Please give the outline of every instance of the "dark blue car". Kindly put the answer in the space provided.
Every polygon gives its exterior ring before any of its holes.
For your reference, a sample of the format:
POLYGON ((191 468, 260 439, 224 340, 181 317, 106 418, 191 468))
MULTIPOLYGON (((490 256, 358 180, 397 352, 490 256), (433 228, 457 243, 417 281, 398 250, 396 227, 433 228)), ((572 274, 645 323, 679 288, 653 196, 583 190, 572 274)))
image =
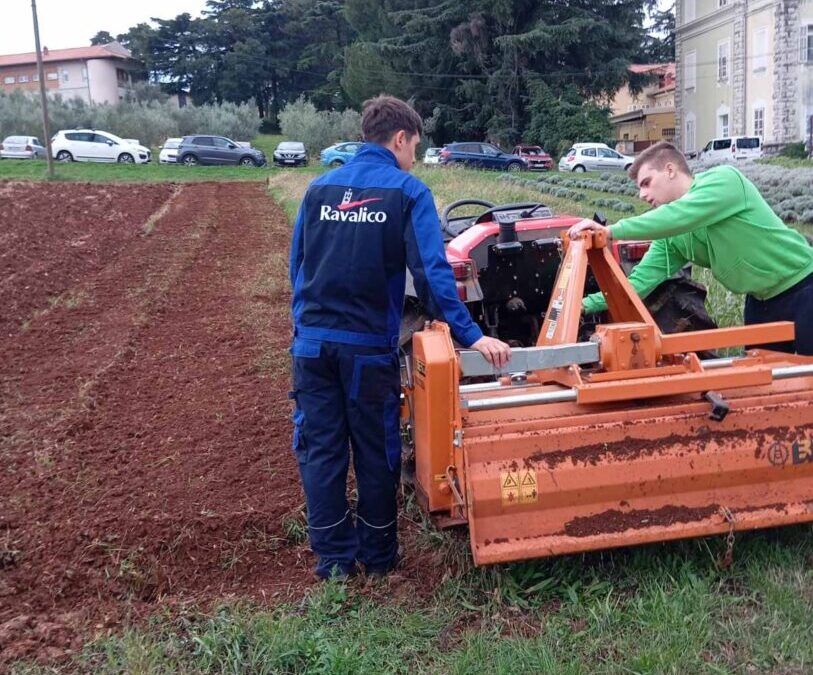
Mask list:
POLYGON ((527 161, 516 155, 506 153, 490 143, 472 142, 457 142, 446 145, 440 153, 439 163, 445 165, 462 165, 477 168, 516 171, 528 169, 527 161))

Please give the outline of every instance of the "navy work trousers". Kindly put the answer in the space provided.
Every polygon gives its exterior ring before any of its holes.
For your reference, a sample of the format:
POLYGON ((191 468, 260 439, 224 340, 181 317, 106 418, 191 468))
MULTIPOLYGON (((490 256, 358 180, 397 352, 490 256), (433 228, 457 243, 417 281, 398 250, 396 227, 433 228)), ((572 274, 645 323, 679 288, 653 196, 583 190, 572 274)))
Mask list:
POLYGON ((795 325, 795 341, 762 345, 753 345, 753 347, 813 356, 813 273, 789 289, 767 300, 761 301, 749 295, 745 298, 744 321, 746 325, 780 321, 793 321, 795 325))
POLYGON ((292 348, 295 409, 294 416, 294 447, 306 496, 310 544, 318 559, 316 573, 323 577, 351 572, 358 561, 369 570, 387 571, 394 563, 398 553, 397 530, 397 489, 400 473, 399 401, 400 383, 397 353, 389 349, 309 340, 296 337, 292 348), (351 445, 358 497, 355 519, 347 501, 347 478, 351 445))

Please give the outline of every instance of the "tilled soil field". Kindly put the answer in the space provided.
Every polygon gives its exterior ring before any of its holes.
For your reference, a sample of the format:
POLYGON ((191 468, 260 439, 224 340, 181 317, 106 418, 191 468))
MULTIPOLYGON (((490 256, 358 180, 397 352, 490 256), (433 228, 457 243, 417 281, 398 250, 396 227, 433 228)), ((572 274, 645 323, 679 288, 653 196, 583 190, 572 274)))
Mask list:
MULTIPOLYGON (((290 444, 287 257, 291 229, 282 211, 257 183, 207 183, 182 186, 0 183, 0 566, 0 667, 24 657, 59 659, 79 648, 86 639, 163 607, 245 597, 268 605, 295 598, 312 584, 310 551, 290 532, 303 502, 290 444)), ((407 543, 406 568, 389 583, 397 596, 429 591, 439 569, 407 543)))

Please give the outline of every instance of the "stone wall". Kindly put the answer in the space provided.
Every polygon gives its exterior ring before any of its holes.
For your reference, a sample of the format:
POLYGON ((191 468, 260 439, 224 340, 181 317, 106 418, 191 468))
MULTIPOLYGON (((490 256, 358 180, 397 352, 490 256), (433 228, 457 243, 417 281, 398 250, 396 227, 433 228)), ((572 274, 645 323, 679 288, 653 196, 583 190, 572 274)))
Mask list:
POLYGON ((775 14, 774 84, 773 102, 774 106, 774 137, 778 143, 791 142, 798 137, 798 122, 796 118, 798 94, 799 22, 799 0, 780 0, 776 3, 775 14))

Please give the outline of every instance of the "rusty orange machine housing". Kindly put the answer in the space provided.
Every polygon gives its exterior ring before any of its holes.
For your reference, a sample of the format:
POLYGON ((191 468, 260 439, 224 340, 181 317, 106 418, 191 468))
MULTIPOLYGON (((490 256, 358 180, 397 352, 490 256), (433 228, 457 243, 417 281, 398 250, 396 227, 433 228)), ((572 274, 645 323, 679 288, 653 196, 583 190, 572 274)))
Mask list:
POLYGON ((404 426, 409 426, 415 454, 417 495, 421 504, 441 525, 468 524, 475 563, 479 565, 804 522, 813 518, 813 359, 774 351, 749 348, 742 357, 701 360, 696 353, 728 347, 769 344, 793 339, 793 324, 786 322, 663 336, 606 247, 602 235, 590 233, 569 242, 536 348, 514 349, 511 362, 504 373, 496 373, 477 352, 455 350, 447 324, 434 322, 413 336, 412 368, 405 386, 404 426), (613 323, 600 327, 589 342, 577 342, 586 269, 589 263, 606 298, 613 323), (465 384, 491 374, 490 381, 465 384))

